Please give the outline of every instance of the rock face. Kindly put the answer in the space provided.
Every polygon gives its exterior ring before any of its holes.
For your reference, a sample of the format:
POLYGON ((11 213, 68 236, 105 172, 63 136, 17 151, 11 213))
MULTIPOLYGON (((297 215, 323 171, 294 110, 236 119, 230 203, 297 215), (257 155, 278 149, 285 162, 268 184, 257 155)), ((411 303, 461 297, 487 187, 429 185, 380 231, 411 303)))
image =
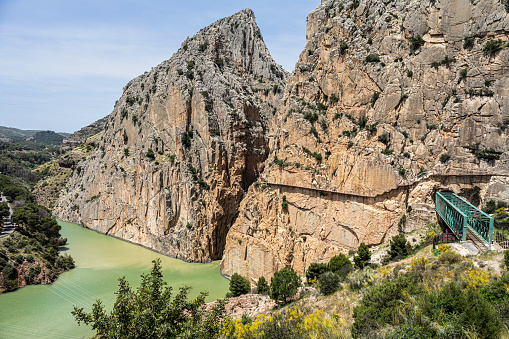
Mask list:
POLYGON ((246 9, 232 16, 218 21, 185 41, 172 58, 129 82, 109 117, 92 153, 75 167, 73 175, 58 201, 54 211, 56 217, 132 242, 151 248, 164 254, 189 261, 207 261, 221 258, 227 233, 235 219, 241 199, 262 170, 269 151, 268 127, 285 85, 287 74, 274 62, 265 45, 251 9, 246 9))
POLYGON ((291 266, 300 274, 313 262, 325 262, 338 253, 356 249, 361 242, 371 245, 380 244, 399 232, 412 230, 434 220, 434 192, 441 189, 451 189, 477 204, 488 197, 509 198, 506 178, 493 176, 508 173, 509 79, 509 51, 506 47, 509 29, 509 16, 502 2, 481 0, 403 1, 356 0, 352 1, 323 1, 308 17, 306 46, 289 80, 272 125, 271 153, 259 182, 251 187, 241 205, 238 217, 229 233, 222 263, 222 274, 240 273, 254 281, 260 276, 271 277, 275 270, 291 266))

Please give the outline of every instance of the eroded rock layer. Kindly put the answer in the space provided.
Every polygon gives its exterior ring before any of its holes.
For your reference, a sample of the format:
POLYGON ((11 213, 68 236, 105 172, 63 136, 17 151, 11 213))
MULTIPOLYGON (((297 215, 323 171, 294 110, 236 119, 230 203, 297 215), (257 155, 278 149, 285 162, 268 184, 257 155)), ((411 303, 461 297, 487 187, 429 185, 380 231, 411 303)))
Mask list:
POLYGON ((390 236, 420 227, 433 220, 433 192, 442 189, 451 189, 478 204, 484 199, 494 196, 508 198, 507 179, 493 174, 507 174, 509 110, 509 52, 508 48, 509 16, 503 2, 482 0, 402 1, 357 0, 353 1, 324 1, 308 17, 306 46, 289 80, 272 126, 271 153, 259 182, 252 186, 241 206, 238 218, 228 235, 221 271, 227 276, 237 272, 255 281, 260 276, 270 277, 275 270, 290 266, 302 274, 311 262, 327 262, 334 254, 356 249, 360 242, 373 245, 389 240, 390 236))
POLYGON ((190 261, 205 261, 221 258, 225 244, 226 233, 234 221, 243 195, 262 170, 269 151, 268 128, 285 85, 287 74, 274 62, 264 43, 252 11, 244 10, 234 15, 218 21, 185 41, 172 58, 129 82, 108 119, 94 150, 86 159, 75 166, 73 175, 53 211, 61 219, 83 225, 94 230, 145 246, 171 256, 190 261))

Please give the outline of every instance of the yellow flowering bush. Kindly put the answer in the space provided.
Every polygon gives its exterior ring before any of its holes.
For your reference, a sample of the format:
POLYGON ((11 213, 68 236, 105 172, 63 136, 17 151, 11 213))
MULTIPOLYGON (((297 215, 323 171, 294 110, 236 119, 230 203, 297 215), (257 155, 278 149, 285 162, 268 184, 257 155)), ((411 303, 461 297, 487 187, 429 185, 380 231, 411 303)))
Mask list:
POLYGON ((477 290, 489 284, 493 276, 488 272, 482 270, 478 268, 473 267, 463 272, 462 277, 468 288, 477 290))
POLYGON ((445 252, 450 250, 450 246, 448 245, 442 244, 441 246, 440 244, 437 250, 437 255, 439 255, 445 252))
POLYGON ((278 333, 291 333, 293 338, 310 338, 314 339, 337 338, 345 338, 348 330, 347 322, 336 314, 331 316, 320 310, 317 310, 310 314, 306 315, 300 310, 298 306, 291 308, 286 307, 284 310, 278 311, 269 316, 262 314, 258 316, 251 322, 245 322, 241 319, 233 320, 229 319, 224 321, 222 330, 220 333, 220 338, 236 339, 267 338, 278 337, 278 333))

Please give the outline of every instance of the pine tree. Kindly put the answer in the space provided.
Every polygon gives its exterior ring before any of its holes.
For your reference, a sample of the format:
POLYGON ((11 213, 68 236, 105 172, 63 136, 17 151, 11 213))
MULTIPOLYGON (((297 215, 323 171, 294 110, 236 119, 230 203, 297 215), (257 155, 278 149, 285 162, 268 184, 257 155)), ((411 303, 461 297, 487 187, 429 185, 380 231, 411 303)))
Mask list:
POLYGON ((369 264, 371 257, 371 255, 368 246, 363 243, 361 243, 358 249, 357 254, 354 258, 355 267, 362 269, 363 268, 369 264))

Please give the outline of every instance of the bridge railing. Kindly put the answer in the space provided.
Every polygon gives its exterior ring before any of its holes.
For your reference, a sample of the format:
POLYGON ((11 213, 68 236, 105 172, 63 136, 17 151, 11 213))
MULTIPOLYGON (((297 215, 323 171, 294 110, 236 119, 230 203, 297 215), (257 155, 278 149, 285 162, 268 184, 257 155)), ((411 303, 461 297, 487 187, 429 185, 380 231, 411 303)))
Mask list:
POLYGON ((451 192, 437 192, 435 200, 435 208, 438 214, 441 218, 456 235, 460 240, 466 241, 467 227, 474 231, 476 233, 485 241, 489 244, 492 244, 493 234, 493 218, 480 210, 462 198, 451 192))
POLYGON ((435 202, 435 208, 437 212, 441 218, 448 226, 451 230, 457 237, 463 241, 467 240, 466 239, 466 215, 443 195, 444 194, 440 193, 436 193, 435 202))

